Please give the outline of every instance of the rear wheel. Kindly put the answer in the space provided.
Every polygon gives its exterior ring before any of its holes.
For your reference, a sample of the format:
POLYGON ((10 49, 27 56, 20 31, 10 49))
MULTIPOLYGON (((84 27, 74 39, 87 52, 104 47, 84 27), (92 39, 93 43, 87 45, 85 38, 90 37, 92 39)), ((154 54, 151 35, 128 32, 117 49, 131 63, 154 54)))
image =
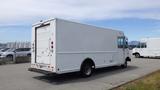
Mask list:
POLYGON ((31 54, 27 54, 28 57, 31 57, 31 54))
POLYGON ((7 59, 13 61, 13 55, 9 55, 8 54, 7 59))
POLYGON ((136 58, 140 58, 140 54, 138 53, 136 53, 135 56, 136 58))
POLYGON ((84 63, 81 68, 81 74, 83 77, 87 77, 91 76, 93 72, 93 68, 91 67, 94 66, 90 63, 84 63))

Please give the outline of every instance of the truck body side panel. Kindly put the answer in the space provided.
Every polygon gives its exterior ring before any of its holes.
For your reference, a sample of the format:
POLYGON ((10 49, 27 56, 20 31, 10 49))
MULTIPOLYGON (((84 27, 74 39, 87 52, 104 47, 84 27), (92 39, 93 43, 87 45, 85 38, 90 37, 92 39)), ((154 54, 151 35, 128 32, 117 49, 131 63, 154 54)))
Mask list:
POLYGON ((34 25, 32 29, 32 57, 31 66, 32 68, 51 72, 59 74, 77 71, 79 71, 81 67, 82 62, 87 58, 92 59, 95 64, 95 67, 98 68, 110 66, 119 65, 124 64, 127 54, 125 53, 127 49, 125 51, 124 48, 118 48, 118 37, 124 37, 124 36, 123 32, 109 29, 100 28, 93 26, 77 23, 59 19, 53 19, 51 20, 34 25), (47 25, 45 24, 49 24, 49 26, 47 25))
POLYGON ((79 71, 82 63, 86 58, 90 58, 93 60, 94 60, 96 68, 107 66, 119 65, 124 63, 123 51, 117 48, 117 37, 122 36, 124 34, 119 31, 111 30, 107 29, 99 28, 92 26, 76 23, 58 19, 59 20, 56 20, 56 63, 57 69, 59 69, 58 73, 62 73, 75 71, 79 71))

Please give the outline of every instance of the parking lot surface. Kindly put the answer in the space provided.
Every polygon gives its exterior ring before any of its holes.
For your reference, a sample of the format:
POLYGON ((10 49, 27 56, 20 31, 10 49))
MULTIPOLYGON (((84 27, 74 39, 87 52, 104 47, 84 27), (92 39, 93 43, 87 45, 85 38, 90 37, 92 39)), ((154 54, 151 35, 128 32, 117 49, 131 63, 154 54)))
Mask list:
POLYGON ((151 59, 143 58, 137 59, 133 58, 131 63, 129 63, 129 67, 125 69, 121 69, 120 67, 112 67, 100 69, 96 70, 92 77, 86 78, 81 78, 78 73, 65 74, 57 76, 46 76, 42 74, 31 72, 27 70, 29 68, 30 64, 28 63, 22 64, 2 65, 0 67, 0 90, 106 90, 112 88, 116 86, 143 76, 150 73, 160 69, 160 59, 151 59))

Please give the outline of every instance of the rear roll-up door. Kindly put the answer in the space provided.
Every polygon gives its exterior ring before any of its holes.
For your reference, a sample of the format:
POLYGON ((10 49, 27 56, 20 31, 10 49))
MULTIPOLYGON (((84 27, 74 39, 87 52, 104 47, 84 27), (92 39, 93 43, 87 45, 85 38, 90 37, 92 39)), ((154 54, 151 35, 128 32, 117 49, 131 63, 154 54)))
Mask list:
POLYGON ((38 29, 45 27, 49 27, 50 25, 50 23, 43 24, 43 22, 40 26, 36 27, 35 28, 35 63, 37 63, 37 33, 38 29))

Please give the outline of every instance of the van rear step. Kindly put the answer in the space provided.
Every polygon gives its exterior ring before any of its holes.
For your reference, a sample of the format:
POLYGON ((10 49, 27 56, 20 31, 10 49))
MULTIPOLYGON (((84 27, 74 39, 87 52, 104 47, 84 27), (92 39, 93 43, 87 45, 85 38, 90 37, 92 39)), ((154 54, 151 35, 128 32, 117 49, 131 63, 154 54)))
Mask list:
POLYGON ((28 71, 36 72, 48 75, 53 74, 57 74, 49 71, 47 71, 43 70, 34 68, 28 68, 28 71))

